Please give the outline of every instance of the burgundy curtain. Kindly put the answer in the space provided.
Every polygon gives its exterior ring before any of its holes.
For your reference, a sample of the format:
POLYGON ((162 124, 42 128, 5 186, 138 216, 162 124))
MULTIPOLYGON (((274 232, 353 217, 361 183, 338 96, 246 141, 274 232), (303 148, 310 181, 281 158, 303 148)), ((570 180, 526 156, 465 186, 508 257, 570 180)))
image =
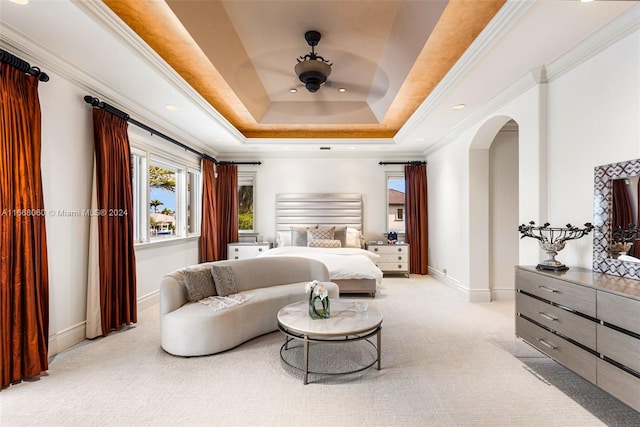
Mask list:
MULTIPOLYGON (((638 199, 637 204, 638 202, 637 211, 637 216, 636 227, 640 228, 640 180, 639 178, 637 185, 636 193, 636 197, 638 197, 638 199)), ((629 255, 631 255, 637 258, 640 258, 640 235, 637 237, 633 247, 633 252, 629 255)))
POLYGON ((421 164, 415 165, 411 164, 405 166, 404 170, 406 191, 405 195, 406 227, 406 241, 410 246, 410 257, 409 261, 410 273, 419 274, 428 274, 428 210, 427 183, 426 164, 421 164))
POLYGON ((49 298, 48 269, 44 206, 41 176, 41 116, 38 93, 38 80, 6 64, 0 64, 0 277, 0 376, 3 388, 24 378, 37 376, 48 369, 49 298))
POLYGON ((125 325, 137 322, 136 273, 133 226, 133 200, 129 142, 126 121, 104 110, 95 108, 93 115, 97 188, 96 188, 98 216, 100 297, 102 335, 106 336, 111 330, 118 329, 125 325))
POLYGON ((203 263, 220 259, 216 242, 218 241, 217 222, 216 195, 215 163, 207 158, 202 160, 202 175, 203 179, 201 233, 199 241, 199 262, 203 263))
POLYGON ((629 194, 627 188, 626 179, 617 179, 612 181, 612 227, 620 226, 624 229, 634 222, 629 194))
POLYGON ((217 241, 219 259, 227 259, 227 243, 238 242, 238 178, 236 165, 217 165, 216 203, 217 209, 218 240, 217 241))

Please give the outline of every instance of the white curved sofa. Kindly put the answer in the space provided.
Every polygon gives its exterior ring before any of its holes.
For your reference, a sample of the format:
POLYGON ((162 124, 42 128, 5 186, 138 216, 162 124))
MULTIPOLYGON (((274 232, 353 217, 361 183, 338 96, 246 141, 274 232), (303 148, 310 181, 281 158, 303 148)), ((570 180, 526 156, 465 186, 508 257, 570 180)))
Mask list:
POLYGON ((312 280, 322 281, 329 292, 329 298, 339 298, 339 289, 337 284, 330 282, 328 269, 322 262, 305 258, 283 257, 271 257, 269 258, 255 258, 204 263, 179 269, 165 276, 160 284, 160 307, 161 347, 170 354, 181 356, 196 356, 212 354, 233 348, 257 336, 277 330, 277 312, 285 305, 308 298, 305 292, 305 284, 312 280), (183 275, 186 270, 210 270, 212 265, 230 266, 237 285, 238 295, 251 296, 248 300, 239 305, 217 311, 199 302, 190 302, 183 275))

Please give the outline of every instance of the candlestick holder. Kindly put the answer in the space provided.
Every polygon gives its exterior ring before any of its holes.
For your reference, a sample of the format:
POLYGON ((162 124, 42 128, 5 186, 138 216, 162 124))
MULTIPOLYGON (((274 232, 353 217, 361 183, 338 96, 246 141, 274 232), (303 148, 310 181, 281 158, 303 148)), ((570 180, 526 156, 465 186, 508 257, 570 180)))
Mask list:
POLYGON ((546 223, 541 226, 536 226, 534 221, 530 221, 528 225, 522 224, 518 229, 521 234, 521 238, 530 237, 538 240, 540 246, 546 253, 548 258, 535 267, 541 270, 564 271, 570 268, 555 259, 555 257, 560 250, 564 249, 566 241, 578 239, 588 234, 593 228, 592 223, 585 223, 583 228, 579 228, 568 223, 565 227, 550 227, 550 223, 546 223))

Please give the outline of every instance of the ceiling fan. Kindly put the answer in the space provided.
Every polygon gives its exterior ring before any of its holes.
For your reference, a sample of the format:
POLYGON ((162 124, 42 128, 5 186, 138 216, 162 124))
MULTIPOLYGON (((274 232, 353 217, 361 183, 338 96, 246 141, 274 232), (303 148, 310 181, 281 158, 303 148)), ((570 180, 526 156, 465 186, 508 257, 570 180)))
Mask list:
POLYGON ((316 54, 315 49, 321 39, 321 35, 318 31, 310 30, 305 33, 305 39, 311 48, 311 52, 298 58, 294 70, 299 79, 305 86, 308 91, 313 93, 317 92, 321 85, 325 83, 331 72, 332 63, 321 56, 316 54))

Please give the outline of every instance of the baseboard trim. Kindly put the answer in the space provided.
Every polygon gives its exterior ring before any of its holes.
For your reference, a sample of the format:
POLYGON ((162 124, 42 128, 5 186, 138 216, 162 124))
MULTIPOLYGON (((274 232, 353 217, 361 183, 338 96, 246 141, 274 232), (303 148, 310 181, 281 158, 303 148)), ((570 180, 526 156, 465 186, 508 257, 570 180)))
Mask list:
POLYGON ((448 276, 442 272, 431 267, 429 267, 429 275, 449 287, 457 291, 460 296, 466 301, 475 303, 480 302, 490 302, 492 297, 491 290, 487 289, 477 290, 468 288, 462 285, 459 281, 448 276))
MULTIPOLYGON (((86 320, 75 325, 49 335, 48 357, 51 357, 75 345, 80 343, 86 339, 86 320)), ((142 311, 159 303, 159 290, 156 290, 137 299, 137 307, 138 311, 142 311)))
POLYGON ((509 301, 515 299, 515 292, 513 288, 504 288, 500 289, 491 289, 491 301, 509 301))
POLYGON ((143 296, 138 298, 138 311, 142 311, 159 303, 159 290, 156 290, 143 296))

